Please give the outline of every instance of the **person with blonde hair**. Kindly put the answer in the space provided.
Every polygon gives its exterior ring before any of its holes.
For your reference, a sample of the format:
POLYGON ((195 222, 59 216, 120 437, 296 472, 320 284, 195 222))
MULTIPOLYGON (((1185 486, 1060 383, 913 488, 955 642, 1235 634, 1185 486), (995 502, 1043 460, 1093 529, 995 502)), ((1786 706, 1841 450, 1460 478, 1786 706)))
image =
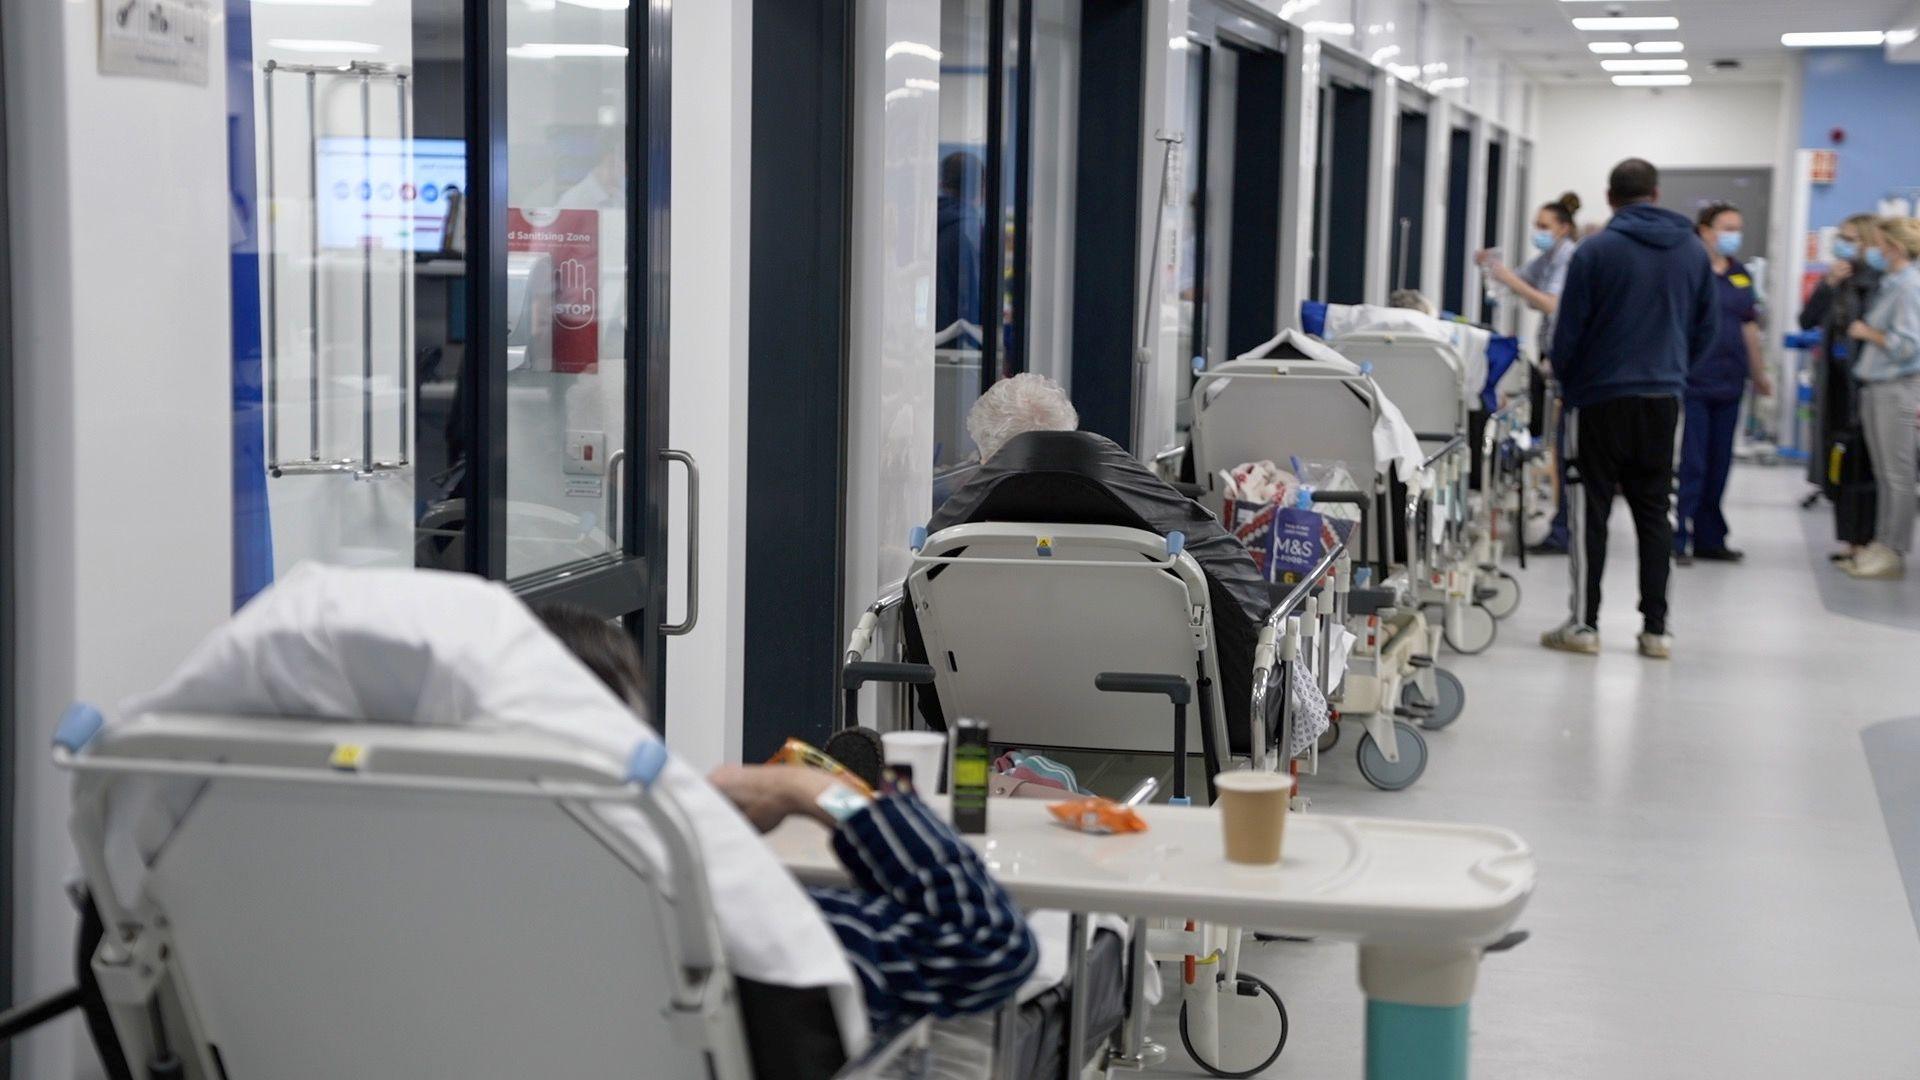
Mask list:
POLYGON ((1916 511, 1916 463, 1915 418, 1920 409, 1920 262, 1920 220, 1908 216, 1881 220, 1876 243, 1864 252, 1866 262, 1885 275, 1864 316, 1849 327, 1849 337, 1864 343, 1853 373, 1862 384, 1860 410, 1875 474, 1877 506, 1874 542, 1842 567, 1854 577, 1864 579, 1897 579, 1904 576, 1905 558, 1912 545, 1916 511))

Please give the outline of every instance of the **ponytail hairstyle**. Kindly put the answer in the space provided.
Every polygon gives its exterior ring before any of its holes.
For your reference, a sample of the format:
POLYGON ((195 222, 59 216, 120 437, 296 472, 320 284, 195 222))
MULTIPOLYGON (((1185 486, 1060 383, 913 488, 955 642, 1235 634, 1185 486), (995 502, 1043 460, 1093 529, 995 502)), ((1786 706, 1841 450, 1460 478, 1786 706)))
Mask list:
POLYGON ((1570 191, 1565 193, 1557 200, 1543 204, 1540 209, 1549 214, 1567 229, 1569 239, 1579 240, 1579 231, 1576 224, 1576 216, 1582 204, 1580 198, 1576 193, 1570 191))

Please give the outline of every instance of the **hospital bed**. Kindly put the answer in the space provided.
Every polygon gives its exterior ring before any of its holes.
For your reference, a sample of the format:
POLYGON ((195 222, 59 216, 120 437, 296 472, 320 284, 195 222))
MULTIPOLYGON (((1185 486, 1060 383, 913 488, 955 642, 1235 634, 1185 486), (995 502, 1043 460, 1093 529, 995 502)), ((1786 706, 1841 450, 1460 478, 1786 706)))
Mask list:
POLYGON ((1498 567, 1490 542, 1493 514, 1504 497, 1504 489, 1485 485, 1487 459, 1469 442, 1475 435, 1470 418, 1482 401, 1482 386, 1473 382, 1476 373, 1484 383, 1486 364, 1468 365, 1453 341, 1408 330, 1367 329, 1350 332, 1333 341, 1343 355, 1365 368, 1434 453, 1434 514, 1419 526, 1428 534, 1422 548, 1424 571, 1413 583, 1423 606, 1441 609, 1446 643, 1456 651, 1470 655, 1486 651, 1497 637, 1497 623, 1518 607, 1518 581, 1498 567), (1478 478, 1483 493, 1476 506, 1472 491, 1478 478), (1473 460, 1481 461, 1482 477, 1475 478, 1471 466, 1473 460))
MULTIPOLYGON (((1263 628, 1245 740, 1230 733, 1208 581, 1178 532, 1164 537, 1142 529, 1082 523, 978 522, 912 536, 912 567, 902 586, 885 594, 858 620, 842 671, 849 697, 846 721, 857 721, 859 688, 871 681, 931 684, 946 717, 986 719, 996 745, 1096 753, 1173 755, 1172 802, 1188 803, 1186 758, 1195 752, 1205 759, 1206 802, 1216 773, 1234 766, 1236 740, 1252 769, 1286 768, 1298 739, 1310 744, 1326 721, 1299 737, 1293 729, 1305 721, 1291 691, 1294 667, 1319 680, 1329 654, 1314 647, 1330 633, 1332 610, 1307 603, 1345 551, 1337 546, 1315 574, 1272 612, 1263 628), (868 659, 905 605, 911 605, 931 663, 925 667, 868 659)), ((1161 960, 1183 962, 1183 1014, 1192 1016, 1189 1052, 1206 1069, 1220 1061, 1219 1006, 1237 978, 1212 982, 1194 975, 1189 959, 1211 973, 1207 957, 1222 956, 1225 972, 1237 972, 1242 933, 1234 927, 1195 927, 1161 960)), ((1145 1056, 1142 1016, 1130 1016, 1110 1051, 1110 1061, 1141 1061, 1145 1056)), ((1277 1056, 1285 1041, 1285 1007, 1276 993, 1269 998, 1279 1023, 1271 1052, 1277 1056)))
MULTIPOLYGON (((91 963, 127 1057, 155 1075, 205 1080, 236 1078, 627 1076, 643 1060, 650 1075, 751 1078, 755 1067, 709 900, 706 874, 687 814, 653 783, 668 759, 663 744, 647 739, 623 762, 573 742, 535 733, 190 714, 154 715, 104 728, 100 712, 76 706, 57 729, 55 762, 75 774, 71 831, 84 876, 108 929, 91 963), (174 829, 131 897, 108 824, 110 805, 168 788, 178 791, 174 829), (641 813, 666 854, 663 865, 598 813, 616 803, 641 813)), ((920 1040, 919 1031, 878 1042, 839 1075, 875 1077, 920 1040)))
POLYGON ((1309 358, 1241 358, 1201 375, 1195 382, 1192 447, 1195 475, 1206 480, 1209 499, 1220 502, 1219 476, 1244 462, 1294 458, 1345 463, 1358 489, 1351 492, 1314 492, 1315 503, 1349 502, 1360 506, 1361 516, 1349 546, 1355 557, 1335 586, 1343 604, 1351 604, 1353 588, 1362 587, 1364 603, 1345 612, 1349 627, 1358 639, 1334 698, 1342 722, 1358 722, 1367 730, 1355 753, 1364 778, 1386 791, 1408 787, 1424 770, 1428 747, 1412 719, 1437 728, 1456 719, 1465 699, 1452 675, 1439 673, 1432 660, 1445 629, 1428 625, 1412 583, 1421 575, 1420 548, 1432 535, 1419 531, 1433 504, 1435 458, 1408 458, 1405 448, 1394 447, 1392 459, 1383 454, 1392 442, 1380 436, 1385 398, 1377 383, 1349 364, 1309 358), (1403 480, 1406 492, 1396 528, 1393 478, 1403 480))

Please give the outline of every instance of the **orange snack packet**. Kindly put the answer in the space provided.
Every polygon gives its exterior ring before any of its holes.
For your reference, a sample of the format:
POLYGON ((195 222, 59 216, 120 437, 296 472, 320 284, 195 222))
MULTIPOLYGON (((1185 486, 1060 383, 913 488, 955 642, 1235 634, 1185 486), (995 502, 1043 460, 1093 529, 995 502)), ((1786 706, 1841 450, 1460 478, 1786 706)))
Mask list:
POLYGON ((1059 823, 1074 830, 1092 834, 1119 834, 1146 831, 1148 826, 1135 810, 1106 798, 1091 797, 1053 802, 1048 805, 1049 811, 1059 823))
POLYGON ((802 740, 790 737, 776 754, 767 760, 768 765, 784 764, 802 765, 826 772, 847 787, 869 798, 875 797, 875 793, 871 786, 831 756, 802 740))

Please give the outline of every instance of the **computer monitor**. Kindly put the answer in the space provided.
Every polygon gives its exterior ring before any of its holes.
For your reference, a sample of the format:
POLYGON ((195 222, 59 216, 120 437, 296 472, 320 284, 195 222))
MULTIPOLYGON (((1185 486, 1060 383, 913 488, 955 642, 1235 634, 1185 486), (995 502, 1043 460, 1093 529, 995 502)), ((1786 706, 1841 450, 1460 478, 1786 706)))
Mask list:
POLYGON ((400 139, 388 137, 321 136, 317 148, 317 178, 320 243, 324 248, 355 249, 369 243, 378 250, 441 251, 449 193, 463 190, 466 182, 464 141, 459 139, 400 139))

